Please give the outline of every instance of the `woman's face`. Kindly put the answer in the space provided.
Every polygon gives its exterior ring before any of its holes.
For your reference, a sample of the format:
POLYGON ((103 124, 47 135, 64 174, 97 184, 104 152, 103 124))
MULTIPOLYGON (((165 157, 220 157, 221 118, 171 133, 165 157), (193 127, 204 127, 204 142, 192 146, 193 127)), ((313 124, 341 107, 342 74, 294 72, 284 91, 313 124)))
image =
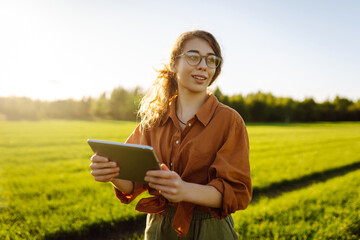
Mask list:
MULTIPOLYGON (((215 73, 216 69, 214 68, 209 68, 206 64, 205 58, 202 58, 200 64, 193 66, 186 61, 184 56, 180 56, 182 57, 177 58, 173 71, 176 73, 177 77, 179 92, 188 91, 194 93, 206 92, 207 88, 211 81, 215 73)), ((189 40, 185 43, 183 52, 181 54, 189 52, 198 52, 202 56, 214 55, 214 52, 208 42, 202 39, 198 38, 194 38, 189 40)))

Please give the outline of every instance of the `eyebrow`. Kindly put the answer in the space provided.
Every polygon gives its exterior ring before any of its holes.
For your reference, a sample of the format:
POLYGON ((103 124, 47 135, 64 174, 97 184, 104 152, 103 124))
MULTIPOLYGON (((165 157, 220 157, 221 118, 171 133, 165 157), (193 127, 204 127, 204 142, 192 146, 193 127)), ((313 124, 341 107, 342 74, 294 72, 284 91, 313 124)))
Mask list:
MULTIPOLYGON (((197 50, 190 50, 186 52, 195 52, 200 54, 201 53, 197 50)), ((212 52, 210 53, 205 54, 208 56, 211 55, 216 55, 216 54, 212 52)))

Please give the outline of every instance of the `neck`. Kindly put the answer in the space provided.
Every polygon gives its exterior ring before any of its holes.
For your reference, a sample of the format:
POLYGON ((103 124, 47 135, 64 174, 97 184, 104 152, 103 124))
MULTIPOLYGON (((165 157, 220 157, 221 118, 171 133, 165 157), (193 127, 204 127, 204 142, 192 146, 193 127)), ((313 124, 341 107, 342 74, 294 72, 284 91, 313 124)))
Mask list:
POLYGON ((178 116, 183 122, 187 122, 189 119, 193 117, 203 104, 205 101, 207 97, 207 95, 206 91, 199 93, 194 93, 187 91, 181 91, 180 88, 178 91, 178 95, 176 105, 176 111, 178 116))

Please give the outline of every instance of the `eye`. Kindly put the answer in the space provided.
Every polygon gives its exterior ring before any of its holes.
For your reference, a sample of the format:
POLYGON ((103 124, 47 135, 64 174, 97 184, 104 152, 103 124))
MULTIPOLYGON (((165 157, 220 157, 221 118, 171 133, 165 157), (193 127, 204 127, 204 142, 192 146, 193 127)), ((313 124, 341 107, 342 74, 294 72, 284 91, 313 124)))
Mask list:
POLYGON ((218 61, 217 60, 215 56, 208 56, 207 58, 207 62, 210 63, 214 64, 218 61))
POLYGON ((198 61, 200 57, 201 56, 197 53, 193 52, 188 52, 186 55, 189 60, 194 61, 198 61))

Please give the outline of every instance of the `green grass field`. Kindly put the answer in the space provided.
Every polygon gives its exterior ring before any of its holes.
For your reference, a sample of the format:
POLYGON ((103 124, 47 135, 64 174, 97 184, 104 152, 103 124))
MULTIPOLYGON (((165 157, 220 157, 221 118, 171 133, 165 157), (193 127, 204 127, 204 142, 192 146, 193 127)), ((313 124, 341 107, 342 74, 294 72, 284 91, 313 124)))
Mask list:
MULTIPOLYGON (((90 174, 89 164, 92 153, 86 142, 88 138, 123 142, 136 126, 135 122, 103 121, 40 121, 36 122, 20 121, 0 121, 0 239, 63 239, 68 238, 89 239, 99 233, 106 234, 116 229, 121 232, 121 226, 125 229, 129 222, 139 222, 143 215, 133 210, 136 202, 128 206, 123 205, 116 199, 111 185, 95 182, 90 174)), ((250 160, 254 190, 254 198, 248 209, 234 214, 235 226, 241 239, 360 239, 360 150, 360 123, 347 123, 276 124, 248 125, 251 150, 250 160)))

